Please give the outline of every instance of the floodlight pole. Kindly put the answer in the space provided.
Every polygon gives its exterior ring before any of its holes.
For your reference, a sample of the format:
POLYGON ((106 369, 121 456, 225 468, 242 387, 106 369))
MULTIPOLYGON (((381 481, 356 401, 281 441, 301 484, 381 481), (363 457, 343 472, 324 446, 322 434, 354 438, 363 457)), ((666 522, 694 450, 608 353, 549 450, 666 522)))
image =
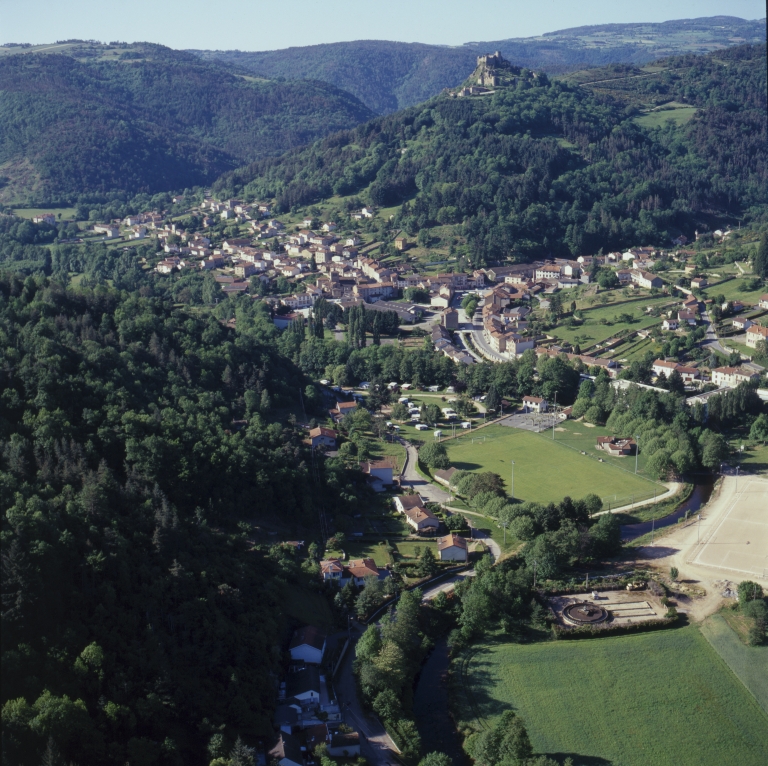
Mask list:
POLYGON ((639 446, 638 435, 634 436, 636 442, 635 446, 636 456, 635 470, 635 474, 637 474, 638 466, 639 446))
POLYGON ((557 391, 555 391, 554 398, 553 412, 552 415, 553 419, 552 428, 552 439, 555 440, 555 426, 557 407, 556 398, 557 400, 557 391))
POLYGON ((652 536, 651 545, 653 548, 654 542, 655 522, 655 516, 652 520, 652 536))
POLYGON ((512 466, 511 471, 511 498, 514 499, 514 467, 515 463, 514 461, 510 461, 512 466))

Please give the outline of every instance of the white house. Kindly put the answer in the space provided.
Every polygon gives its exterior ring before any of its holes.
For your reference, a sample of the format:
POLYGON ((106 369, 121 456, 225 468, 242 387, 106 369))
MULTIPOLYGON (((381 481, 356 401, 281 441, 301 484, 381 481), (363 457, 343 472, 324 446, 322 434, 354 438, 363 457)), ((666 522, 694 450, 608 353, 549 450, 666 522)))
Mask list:
POLYGON ((758 306, 763 309, 768 309, 768 294, 765 294, 760 297, 759 301, 758 306))
POLYGON ((339 582, 342 580, 344 573, 344 567, 340 560, 335 558, 333 559, 325 559, 320 562, 321 574, 323 580, 327 582, 339 582))
POLYGON ((456 534, 452 534, 437 539, 437 546, 439 557, 441 561, 449 560, 456 561, 467 561, 468 557, 468 547, 466 539, 456 534))
POLYGON ((384 484, 393 484, 393 478, 394 466, 392 460, 385 458, 379 460, 366 462, 361 464, 361 470, 373 479, 377 479, 384 484))
POLYGON ((285 691, 286 699, 293 699, 300 703, 320 703, 320 690, 321 686, 319 669, 315 666, 311 665, 289 673, 286 679, 286 687, 285 691))
POLYGON ((337 431, 323 427, 317 427, 309 431, 309 437, 312 447, 324 446, 333 449, 336 447, 337 431))
POLYGON ((665 331, 673 331, 678 329, 679 323, 677 319, 665 319, 662 323, 662 329, 665 331))
POLYGON ((382 574, 372 558, 365 558, 363 559, 350 560, 349 564, 345 568, 344 579, 351 579, 354 584, 359 587, 364 586, 369 578, 374 578, 378 579, 382 574))
POLYGON ((423 507, 413 507, 405 510, 404 514, 406 518, 406 522, 415 529, 418 534, 434 534, 439 530, 440 522, 432 512, 423 507))
POLYGON ((547 412, 548 404, 546 400, 540 397, 528 396, 524 396, 522 401, 523 407, 523 412, 533 412, 540 413, 547 412))
POLYGON ((394 497, 394 503, 395 507, 400 513, 404 513, 407 509, 423 507, 423 501, 419 495, 399 495, 394 497))
POLYGON ((732 319, 732 324, 734 328, 745 331, 754 324, 751 320, 745 317, 736 317, 732 319))
POLYGON ((720 367, 712 370, 712 383, 720 387, 734 388, 742 382, 748 382, 759 379, 759 374, 743 367, 720 367))
POLYGON ((323 631, 313 626, 306 626, 295 631, 292 638, 289 648, 292 661, 302 661, 308 664, 312 664, 317 665, 321 664, 326 646, 326 633, 323 631))
POLYGON ((764 340, 768 340, 768 328, 755 324, 748 328, 746 334, 746 345, 751 348, 756 348, 758 343, 764 340))
POLYGON ((99 233, 104 234, 106 239, 111 239, 119 237, 120 233, 119 227, 111 225, 98 224, 93 227, 94 233, 99 233))

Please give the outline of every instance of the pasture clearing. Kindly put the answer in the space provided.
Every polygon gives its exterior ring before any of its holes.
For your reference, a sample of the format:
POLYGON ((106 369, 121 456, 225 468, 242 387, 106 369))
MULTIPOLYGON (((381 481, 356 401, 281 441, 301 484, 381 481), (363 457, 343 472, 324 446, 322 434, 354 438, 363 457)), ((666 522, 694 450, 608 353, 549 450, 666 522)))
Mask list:
POLYGON ((667 120, 671 120, 678 126, 686 123, 698 112, 697 108, 689 105, 677 104, 674 102, 657 108, 633 120, 638 125, 645 128, 651 129, 665 125, 667 120))
POLYGON ((512 469, 511 461, 514 461, 514 493, 516 498, 526 501, 558 502, 567 495, 578 499, 593 492, 614 505, 625 499, 628 504, 632 495, 636 500, 653 497, 655 491, 662 492, 667 488, 642 476, 633 474, 634 458, 612 458, 606 453, 601 464, 597 459, 600 455, 595 448, 595 437, 607 433, 605 429, 589 428, 580 423, 565 423, 565 432, 556 432, 556 440, 551 440, 551 430, 537 434, 515 428, 493 425, 478 431, 474 437, 468 435, 445 442, 451 464, 460 470, 491 471, 500 475, 509 491, 512 469), (484 442, 473 441, 484 437, 484 442), (583 449, 588 455, 581 455, 583 449))
POLYGON ((506 709, 513 708, 524 720, 535 752, 571 755, 578 764, 590 757, 625 766, 718 766, 725 763, 753 766, 763 765, 768 719, 752 696, 718 656, 696 626, 677 629, 588 640, 538 643, 525 645, 489 641, 470 650, 453 666, 459 670, 456 687, 460 727, 470 726, 477 730, 490 726, 506 709))

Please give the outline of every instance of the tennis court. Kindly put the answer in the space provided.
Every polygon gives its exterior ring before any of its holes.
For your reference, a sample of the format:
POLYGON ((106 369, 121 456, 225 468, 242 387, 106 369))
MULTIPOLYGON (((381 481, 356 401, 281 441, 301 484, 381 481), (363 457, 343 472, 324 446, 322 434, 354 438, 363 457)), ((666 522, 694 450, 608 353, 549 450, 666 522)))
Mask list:
POLYGON ((768 580, 768 480, 757 478, 739 478, 738 492, 709 536, 702 544, 692 563, 735 572, 768 580))

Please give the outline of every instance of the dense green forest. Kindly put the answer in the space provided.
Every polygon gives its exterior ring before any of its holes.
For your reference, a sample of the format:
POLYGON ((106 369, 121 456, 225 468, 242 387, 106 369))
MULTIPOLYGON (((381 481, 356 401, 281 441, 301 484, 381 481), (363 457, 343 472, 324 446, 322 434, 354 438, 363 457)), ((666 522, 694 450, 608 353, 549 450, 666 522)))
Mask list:
POLYGON ((734 17, 719 16, 657 23, 611 24, 560 30, 537 37, 466 43, 462 46, 445 46, 373 40, 347 42, 265 51, 191 51, 202 58, 231 64, 263 77, 315 78, 347 90, 379 114, 389 113, 424 101, 461 82, 474 67, 476 55, 497 50, 519 65, 552 73, 614 63, 642 64, 666 55, 688 52, 702 53, 733 45, 735 41, 757 43, 765 40, 765 23, 760 21, 748 21, 734 17))
POLYGON ((269 735, 287 617, 280 605, 288 582, 300 587, 309 576, 252 541, 252 525, 265 520, 291 530, 314 529, 323 510, 334 525, 368 496, 361 474, 334 460, 313 466, 286 409, 298 405, 303 373, 271 347, 273 328, 264 310, 252 305, 240 311, 237 332, 225 328, 218 319, 177 311, 164 298, 124 293, 104 286, 72 288, 43 276, 22 278, 5 272, 0 277, 0 335, 3 347, 0 411, 2 535, 3 759, 15 764, 55 763, 102 764, 155 764, 208 763, 207 743, 215 733, 232 745, 239 734, 250 742, 269 735))
POLYGON ((157 45, 144 44, 127 46, 78 46, 65 54, 21 54, 0 56, 0 200, 7 202, 25 199, 31 203, 69 202, 117 191, 153 193, 208 183, 224 171, 262 156, 274 155, 370 118, 373 113, 350 94, 318 81, 274 82, 234 73, 229 68, 157 45))
POLYGON ((668 244, 671 236, 682 231, 691 236, 699 221, 733 217, 763 220, 768 196, 766 152, 766 46, 741 46, 702 57, 688 56, 661 61, 659 74, 614 94, 522 71, 516 87, 497 88, 494 94, 476 98, 436 97, 429 102, 322 139, 308 148, 290 152, 280 158, 259 161, 222 177, 215 185, 216 193, 275 198, 283 211, 324 198, 366 192, 372 204, 385 206, 403 203, 394 223, 413 235, 424 227, 454 223, 466 238, 469 264, 476 265, 515 255, 519 257, 589 253, 642 243, 668 244), (643 101, 663 99, 683 99, 700 109, 686 125, 666 124, 651 130, 633 122, 643 101))

